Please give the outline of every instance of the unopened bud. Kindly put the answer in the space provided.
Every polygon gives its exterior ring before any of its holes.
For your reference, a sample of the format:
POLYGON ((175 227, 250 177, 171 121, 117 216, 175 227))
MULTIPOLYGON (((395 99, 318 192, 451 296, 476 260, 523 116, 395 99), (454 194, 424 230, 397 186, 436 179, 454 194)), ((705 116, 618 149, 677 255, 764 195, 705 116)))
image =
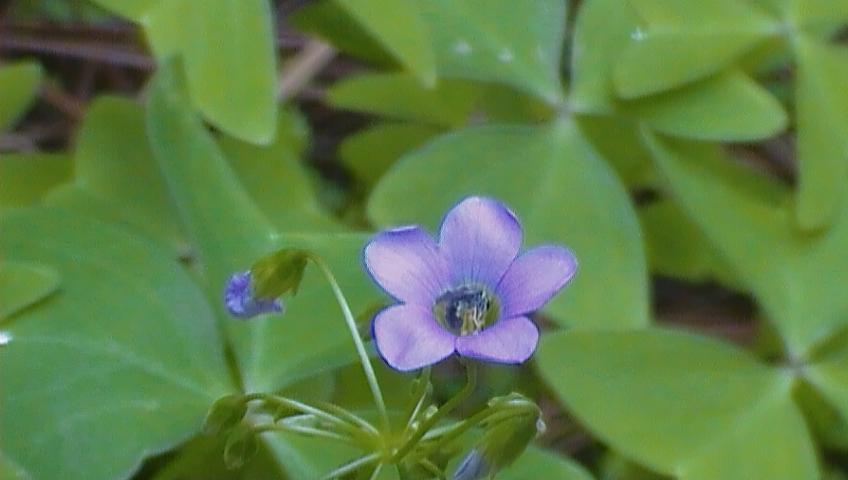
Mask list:
POLYGON ((244 417, 247 411, 247 404, 241 395, 227 395, 214 402, 207 414, 202 429, 203 433, 207 435, 217 435, 228 432, 236 426, 244 417))

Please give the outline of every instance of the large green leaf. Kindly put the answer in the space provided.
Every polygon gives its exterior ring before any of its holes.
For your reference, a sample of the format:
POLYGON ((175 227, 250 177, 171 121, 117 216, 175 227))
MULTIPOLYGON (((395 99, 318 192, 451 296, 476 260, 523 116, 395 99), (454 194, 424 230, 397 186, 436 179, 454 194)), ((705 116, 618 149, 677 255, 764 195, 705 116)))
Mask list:
POLYGON ((130 100, 116 97, 101 96, 90 105, 77 136, 74 157, 75 176, 73 182, 61 187, 49 195, 47 202, 113 222, 125 223, 169 245, 177 252, 185 251, 184 240, 179 228, 174 207, 147 140, 144 109, 130 100))
POLYGON ((378 184, 368 205, 368 214, 378 225, 385 226, 417 222, 434 228, 449 207, 466 195, 483 194, 495 196, 511 206, 523 223, 528 247, 545 242, 564 244, 573 249, 580 263, 580 270, 572 283, 546 309, 562 323, 576 327, 625 327, 645 325, 648 321, 648 292, 646 268, 638 221, 624 188, 604 161, 592 149, 572 122, 562 121, 543 127, 499 126, 471 128, 441 137, 404 157, 378 184), (617 302, 605 301, 613 294, 617 302))
POLYGON ((143 19, 145 14, 154 9, 155 6, 164 1, 172 1, 170 0, 93 0, 93 3, 124 17, 132 20, 139 21, 143 19))
POLYGON ((0 131, 13 127, 16 122, 34 100, 42 80, 42 70, 39 64, 34 62, 19 62, 0 67, 0 92, 4 92, 0 96, 0 131))
POLYGON ((561 455, 531 446, 518 458, 514 464, 498 475, 498 479, 509 480, 540 479, 575 480, 592 480, 592 475, 577 463, 561 455))
POLYGON ((365 29, 363 25, 355 20, 350 13, 333 0, 314 0, 293 11, 286 19, 287 23, 299 31, 320 37, 342 52, 375 65, 396 67, 397 63, 392 55, 384 50, 384 46, 365 29))
POLYGON ((228 133, 252 143, 263 144, 271 142, 276 129, 276 106, 275 102, 276 72, 275 44, 270 6, 268 0, 207 0, 201 3, 191 0, 170 0, 163 2, 144 19, 145 30, 160 61, 173 54, 182 54, 191 100, 210 122, 228 133))
POLYGON ((731 0, 714 0, 707 2, 692 0, 628 0, 644 23, 632 31, 630 42, 621 53, 614 68, 614 81, 618 94, 625 98, 634 98, 670 89, 717 72, 742 54, 754 48, 758 44, 779 32, 779 22, 758 9, 747 1, 731 0))
POLYGON ((710 280, 719 280, 726 284, 735 285, 735 280, 732 271, 715 247, 707 239, 694 223, 685 215, 674 201, 667 199, 662 199, 639 208, 638 212, 645 238, 646 251, 651 271, 662 275, 702 282, 710 280))
POLYGON ((844 79, 848 77, 848 50, 841 46, 829 46, 798 37, 794 43, 798 62, 796 89, 797 131, 797 148, 799 180, 797 214, 799 225, 806 229, 817 229, 829 225, 844 204, 848 187, 848 94, 844 87, 844 79))
POLYGON ((640 20, 629 1, 613 0, 584 0, 581 4, 576 19, 571 63, 572 81, 568 102, 573 110, 582 113, 607 114, 615 111, 616 93, 613 84, 613 69, 620 54, 639 24, 640 20))
POLYGON ((418 3, 433 35, 439 74, 448 77, 457 77, 508 84, 533 94, 553 104, 559 103, 562 98, 559 65, 566 20, 566 2, 562 0, 491 0, 482 5, 477 0, 432 0, 418 3))
POLYGON ((257 146, 229 137, 221 137, 218 143, 244 188, 268 219, 281 231, 332 231, 343 230, 342 226, 323 210, 318 204, 312 184, 301 158, 308 141, 308 128, 303 118, 294 110, 281 110, 279 121, 275 142, 266 146, 257 146))
POLYGON ((54 154, 34 153, 32 154, 0 154, 0 212, 6 209, 28 206, 36 204, 41 201, 46 193, 53 188, 69 180, 72 172, 72 163, 70 157, 64 154, 54 154))
POLYGON ((414 0, 334 0, 375 39, 403 65, 426 85, 434 85, 436 80, 436 61, 430 34, 414 0))
MULTIPOLYGON (((282 234, 272 224, 246 191, 209 133, 187 105, 177 70, 164 66, 152 86, 148 114, 148 127, 156 156, 179 208, 182 220, 191 237, 204 271, 208 297, 222 310, 220 296, 227 277, 234 272, 244 270, 260 257, 282 247, 295 247, 312 249, 328 260, 355 312, 359 312, 376 299, 376 291, 365 278, 359 263, 360 250, 366 239, 360 234, 339 234, 303 233, 297 224, 282 234)), ((353 349, 330 288, 314 269, 310 268, 297 296, 289 300, 285 315, 266 316, 242 323, 222 315, 224 324, 232 342, 245 389, 252 391, 273 391, 314 372, 330 369, 352 358, 353 349)))
POLYGON ((60 282, 59 274, 53 269, 43 265, 17 262, 2 262, 0 266, 0 322, 21 310, 41 301, 57 290, 60 282))
POLYGON ((47 300, 20 312, 3 326, 5 341, 0 350, 2 388, 0 392, 0 434, 6 454, 37 478, 106 479, 127 477, 145 456, 166 450, 196 432, 211 402, 232 388, 213 314, 191 279, 167 252, 120 229, 59 210, 23 210, 5 217, 1 223, 0 254, 11 261, 45 265, 56 270, 62 278, 61 290, 47 300))
POLYGON ((739 480, 760 479, 813 480, 818 478, 815 452, 801 414, 791 399, 793 378, 785 372, 765 366, 744 351, 718 341, 680 332, 648 329, 618 333, 574 330, 552 334, 543 339, 537 358, 539 369, 558 395, 586 426, 616 449, 652 468, 684 480, 739 480))
POLYGON ((790 358, 801 359, 806 357, 812 348, 846 325, 848 318, 848 297, 842 294, 840 286, 848 280, 848 261, 844 254, 844 246, 848 240, 848 209, 843 209, 836 223, 827 233, 817 236, 803 236, 793 228, 791 199, 786 188, 767 178, 743 167, 715 146, 662 139, 648 136, 658 167, 668 181, 668 185, 684 210, 729 261, 745 284, 754 294, 783 337, 790 358))
POLYGON ((774 136, 787 126, 787 115, 775 97, 745 74, 739 71, 731 70, 673 91, 618 104, 621 112, 645 123, 657 131, 671 135, 701 140, 731 141, 735 142, 756 140, 774 136))
POLYGON ((450 80, 442 80, 437 87, 427 88, 419 84, 415 78, 405 74, 364 74, 340 81, 328 90, 327 101, 335 107, 365 112, 395 119, 413 121, 448 127, 457 127, 466 123, 477 100, 476 88, 469 82, 450 80))
POLYGON ((372 185, 405 153, 423 144, 441 132, 440 128, 424 125, 396 123, 383 123, 346 138, 340 147, 339 156, 343 164, 350 169, 355 177, 368 185, 372 185))

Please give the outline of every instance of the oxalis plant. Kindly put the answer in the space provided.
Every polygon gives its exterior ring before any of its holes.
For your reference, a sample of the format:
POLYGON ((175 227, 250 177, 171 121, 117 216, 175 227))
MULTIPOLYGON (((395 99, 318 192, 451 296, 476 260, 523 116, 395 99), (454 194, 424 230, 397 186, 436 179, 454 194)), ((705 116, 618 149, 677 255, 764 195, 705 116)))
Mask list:
POLYGON ((463 420, 450 420, 448 416, 473 393, 477 380, 477 362, 520 364, 532 357, 539 339, 539 329, 527 315, 537 311, 563 287, 577 271, 577 261, 568 249, 558 246, 539 246, 519 255, 523 234, 519 221, 505 205, 489 197, 467 197, 444 216, 437 243, 421 226, 408 226, 386 230, 376 235, 363 250, 364 264, 377 285, 398 302, 377 312, 371 323, 372 338, 379 356, 393 369, 404 372, 417 372, 406 411, 390 414, 366 348, 349 305, 328 264, 314 252, 285 248, 256 261, 250 269, 230 276, 223 298, 230 315, 243 319, 285 310, 280 296, 297 291, 308 263, 314 264, 329 283, 354 344, 372 396, 378 419, 376 424, 343 407, 326 402, 314 405, 281 395, 260 392, 225 396, 215 402, 205 420, 204 433, 227 436, 224 459, 231 467, 239 467, 258 449, 256 435, 267 432, 285 432, 327 439, 356 447, 363 455, 326 474, 324 478, 378 478, 384 468, 396 468, 402 478, 448 478, 447 465, 459 451, 456 441, 470 429, 483 429, 478 441, 456 466, 450 478, 457 480, 493 479, 498 471, 513 462, 544 427, 539 406, 518 392, 490 399, 482 410, 463 420), (465 386, 439 406, 432 401, 431 366, 453 355, 459 355, 467 377, 465 386))

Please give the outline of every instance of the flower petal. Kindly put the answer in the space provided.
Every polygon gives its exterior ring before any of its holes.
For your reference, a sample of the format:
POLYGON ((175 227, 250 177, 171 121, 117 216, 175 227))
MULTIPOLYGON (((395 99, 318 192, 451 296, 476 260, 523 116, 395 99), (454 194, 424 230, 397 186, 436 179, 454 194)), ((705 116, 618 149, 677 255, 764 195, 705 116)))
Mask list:
POLYGON ((478 334, 458 337, 456 343, 456 350, 461 356, 474 358, 495 363, 515 364, 522 363, 531 357, 535 350, 539 339, 539 331, 536 325, 527 317, 517 317, 501 320, 478 334))
POLYGON ((376 315, 372 324, 372 334, 378 352, 388 365, 397 370, 408 371, 436 363, 454 353, 455 336, 437 324, 431 312, 422 306, 410 304, 402 304, 389 307, 376 315))
POLYGON ((376 235, 364 249, 364 260, 368 270, 374 279, 383 289, 397 300, 429 307, 440 293, 447 288, 449 280, 449 271, 446 262, 432 237, 418 226, 409 226, 384 231, 376 235))
POLYGON ((503 204, 493 199, 484 197, 467 197, 447 213, 441 225, 439 245, 451 269, 452 281, 454 285, 469 282, 478 282, 494 288, 518 253, 522 240, 522 229, 514 214, 503 204))
POLYGON ((502 317, 508 318, 532 312, 539 309, 557 293, 574 275, 577 269, 577 260, 570 250, 557 246, 540 246, 526 252, 517 258, 510 266, 501 280, 496 290, 501 302, 502 317))

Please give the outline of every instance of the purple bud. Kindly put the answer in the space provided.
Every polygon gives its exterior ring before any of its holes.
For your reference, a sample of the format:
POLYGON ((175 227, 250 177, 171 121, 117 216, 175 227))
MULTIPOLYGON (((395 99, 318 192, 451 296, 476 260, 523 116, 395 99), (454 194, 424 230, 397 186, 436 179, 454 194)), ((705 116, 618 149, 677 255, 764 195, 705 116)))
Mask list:
POLYGON ((480 450, 476 448, 470 451, 461 461, 453 475, 452 480, 480 480, 489 476, 492 472, 491 466, 484 457, 480 450))
POLYGON ((224 294, 224 302, 229 313, 236 318, 244 319, 248 319, 263 313, 275 313, 283 311, 283 304, 279 299, 273 298, 256 298, 254 294, 251 275, 250 271, 235 273, 230 277, 227 283, 224 294))

